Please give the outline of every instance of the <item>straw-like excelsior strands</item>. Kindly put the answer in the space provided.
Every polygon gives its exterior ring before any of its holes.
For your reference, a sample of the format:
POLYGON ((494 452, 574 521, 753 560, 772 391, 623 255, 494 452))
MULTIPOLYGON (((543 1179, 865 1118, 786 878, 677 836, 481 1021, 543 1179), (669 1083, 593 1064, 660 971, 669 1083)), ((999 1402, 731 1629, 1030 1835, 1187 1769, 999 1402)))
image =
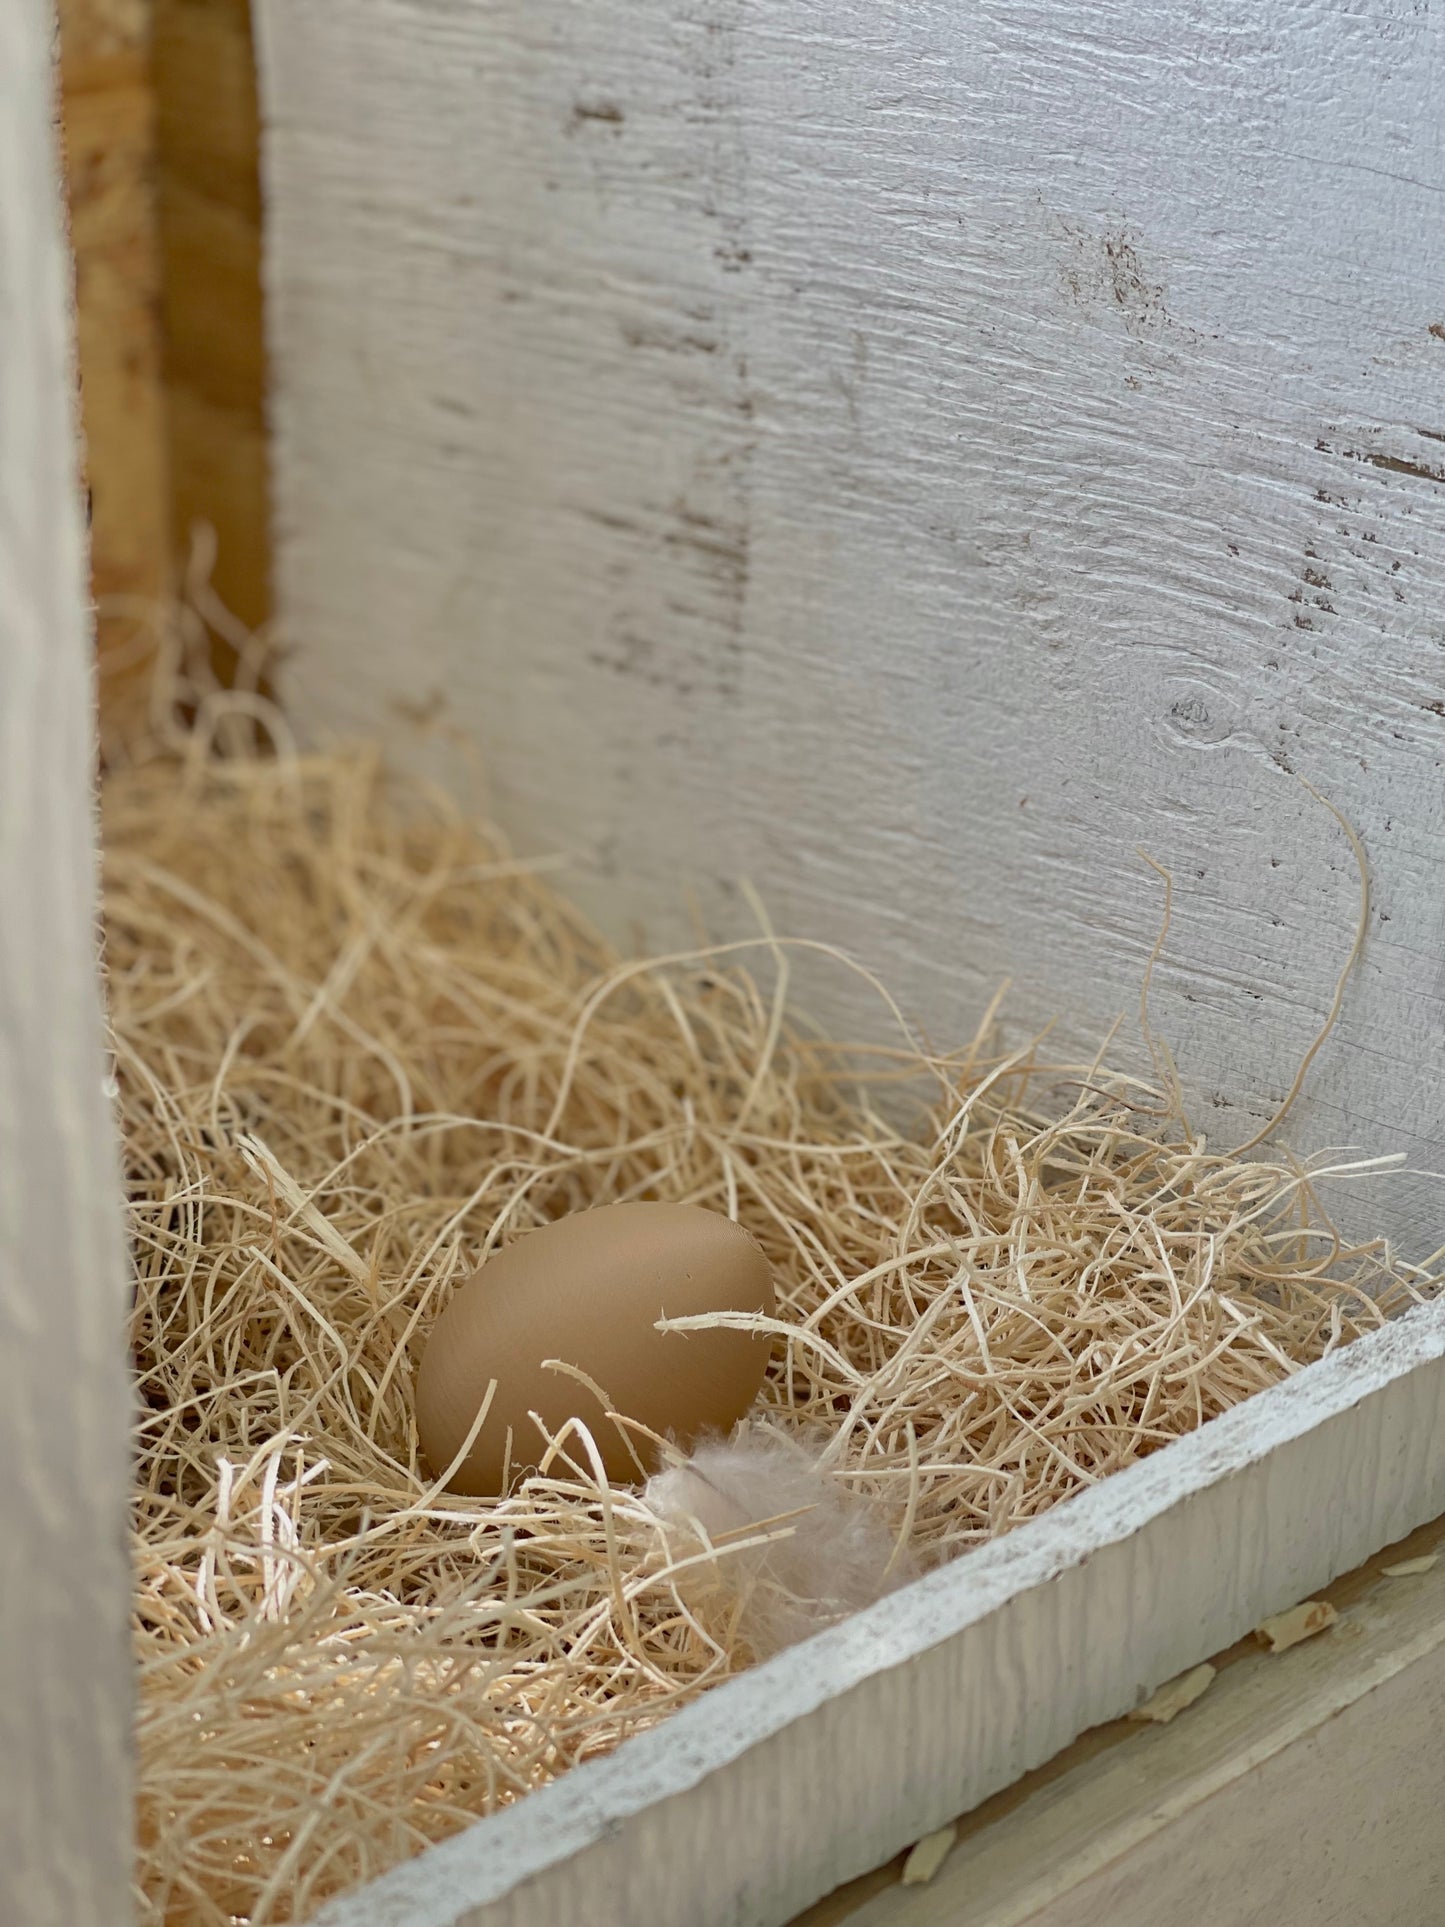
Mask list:
POLYGON ((968 1552, 1372 1327, 1434 1281, 1333 1238, 1302 1168, 1278 1157, 1246 1162, 1204 1144, 1172 1101, 1098 1065, 1049 1065, 1041 1048, 1001 1060, 987 1029, 952 1058, 924 1052, 879 995, 888 1049, 861 1056, 805 1031, 786 1007, 788 946, 771 937, 649 964, 623 963, 498 835, 362 750, 299 756, 256 694, 222 695, 171 658, 157 685, 152 738, 113 756, 104 796, 105 953, 135 1266, 134 1346, 141 1404, 134 1518, 140 1757, 137 1884, 150 1922, 285 1922, 650 1724, 750 1660, 747 1626, 697 1540, 651 1513, 640 1491, 599 1485, 584 1434, 560 1438, 544 1471, 496 1503, 447 1496, 418 1462, 410 1393, 420 1342, 460 1276, 519 1232, 585 1206, 629 1197, 691 1201, 738 1217, 765 1247, 779 1284, 781 1326, 758 1424, 803 1439, 833 1479, 870 1498, 906 1557, 923 1564, 968 1552), (924 1096, 911 1122, 897 1123, 904 1085, 924 1096))

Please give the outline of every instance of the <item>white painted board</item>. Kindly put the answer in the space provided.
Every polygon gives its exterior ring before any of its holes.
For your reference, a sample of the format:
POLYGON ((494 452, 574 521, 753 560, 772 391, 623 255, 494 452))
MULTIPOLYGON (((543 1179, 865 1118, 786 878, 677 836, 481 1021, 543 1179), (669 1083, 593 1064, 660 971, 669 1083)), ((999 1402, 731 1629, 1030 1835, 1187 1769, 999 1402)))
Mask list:
MULTIPOLYGON (((280 605, 295 648, 286 695, 312 730, 375 733, 418 762, 453 769, 444 725, 481 739, 501 817, 523 843, 577 852, 576 892, 617 936, 667 942, 693 885, 721 935, 748 927, 735 880, 752 879, 786 932, 835 941, 877 968, 940 1043, 965 1035, 1005 976, 1019 1030, 1062 1013, 1061 1048, 1134 1006, 1161 902, 1140 845, 1175 873, 1178 903, 1156 1001, 1201 1118, 1226 1143, 1270 1114, 1322 1018, 1354 927, 1357 882, 1344 836, 1280 765, 1309 776, 1361 830, 1375 874, 1365 960, 1291 1128, 1298 1149, 1359 1142, 1433 1171, 1445 1161, 1445 151, 1445 10, 1424 0, 1214 0, 999 0, 883 6, 868 0, 260 0, 280 605)), ((1404 1177, 1359 1214, 1423 1254, 1445 1237, 1435 1182, 1404 1177)), ((833 978, 802 992, 832 1023, 871 1022, 833 978)))
POLYGON ((320 1912, 313 1927, 649 1927, 777 1927, 834 1886, 873 1867, 1054 1755, 1083 1729, 1119 1715, 1163 1683, 1445 1509, 1445 1303, 1417 1310, 997 1541, 716 1690, 663 1723, 320 1912))
POLYGON ((86 610, 71 353, 70 292, 52 114, 51 13, 34 0, 0 5, 0 1463, 0 1917, 7 1927, 119 1927, 130 1916, 130 1573, 125 1541, 129 1429, 119 1177, 107 1100, 96 968, 97 886, 93 816, 92 640, 86 610))
POLYGON ((1199 1922, 1214 1927, 1430 1927, 1445 1919, 1445 1826, 1441 1826, 1441 1792, 1445 1785, 1445 1568, 1381 1580, 1348 1600, 1334 1629, 1278 1657, 1256 1648, 1221 1669, 1202 1699, 1168 1726, 1131 1727, 1127 1739, 1102 1750, 1083 1750, 984 1823, 966 1828, 930 1885, 908 1888, 894 1883, 851 1907, 838 1895, 835 1927, 1097 1927, 1157 1927, 1160 1922, 1199 1922))

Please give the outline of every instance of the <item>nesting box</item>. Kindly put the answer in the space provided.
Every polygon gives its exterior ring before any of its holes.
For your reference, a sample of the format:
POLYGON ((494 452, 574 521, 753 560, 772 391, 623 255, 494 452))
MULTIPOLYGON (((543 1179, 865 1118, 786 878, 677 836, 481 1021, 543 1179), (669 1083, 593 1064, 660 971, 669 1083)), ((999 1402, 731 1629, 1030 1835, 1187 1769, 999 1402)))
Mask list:
MULTIPOLYGON (((256 203, 204 212, 229 191, 199 164, 171 185, 172 349, 186 343, 187 502, 227 528, 250 525, 264 454, 275 515, 266 559, 246 563, 256 615, 267 571, 287 648, 279 694, 296 728, 377 737, 398 761, 453 778, 456 735, 479 741, 499 816, 527 847, 562 844, 578 854, 582 903, 612 932, 665 946, 679 934, 683 884, 724 936, 740 928, 739 877, 786 910, 791 927, 859 956, 935 1033, 965 1032, 999 981, 1027 1027, 1054 1015, 1081 1049, 1136 998, 1159 919, 1158 881, 1139 847, 1176 878, 1172 943, 1153 999, 1190 1091, 1223 1130, 1249 1138, 1290 1094, 1362 917, 1349 831, 1368 851, 1372 884, 1356 972, 1327 1052, 1291 1115, 1305 1150, 1348 1141, 1437 1167, 1444 1145, 1438 789, 1445 757, 1445 313, 1430 268, 1440 155, 1423 146, 1440 23, 1404 4, 1341 20, 1049 4, 976 14, 876 15, 843 2, 460 9, 423 0, 344 12, 258 0, 269 443, 253 410, 260 363, 222 327, 194 325, 215 295, 213 241, 241 292, 217 323, 253 312, 256 203)), ((966 1559, 735 1681, 330 1908, 327 1927, 783 1922, 1445 1507, 1445 1316, 1426 1305, 966 1559)), ((13 920, 16 982, 41 983, 44 946, 71 975, 50 981, 52 1033, 81 1040, 43 1076, 34 1001, 11 1035, 13 1134, 96 1244, 43 1253, 78 1321, 34 1340, 36 1357, 76 1356, 113 1414, 119 1373, 87 1322, 117 1297, 114 1190, 85 994, 85 740, 74 502, 49 475, 53 524, 27 530, 50 600, 14 611, 2 640, 28 668, 6 720, 55 761, 7 758, 8 809, 35 791, 64 828, 24 857, 13 920), (70 905, 63 929, 25 915, 58 876, 70 905), (61 1142, 60 1123, 86 1118, 83 1153, 61 1142)), ((64 433, 58 245, 0 233, 4 285, 34 277, 49 333, 0 342, 6 390, 37 382, 53 402, 44 432, 64 433)), ((70 1918, 113 1919, 122 1767, 59 1744, 58 1787, 113 1817, 70 1918)), ((36 90, 44 85, 38 29, 0 72, 38 231, 55 217, 36 90)), ((1399 1176, 1340 1207, 1421 1258, 1440 1245, 1438 1181, 1399 1176)), ((244 95, 251 47, 235 10, 170 9, 183 71, 230 71, 244 95)), ((114 1740, 124 1697, 118 1644, 86 1657, 114 1740)), ((105 1566, 89 1577, 96 1613, 117 1627, 125 1577, 105 1566)), ((78 1377, 34 1436, 55 1437, 90 1393, 78 1377)), ((0 409, 0 459, 27 474, 30 444, 0 409)), ((113 1478, 86 1488, 98 1518, 119 1517, 113 1478)), ((61 1630, 28 1628, 60 1678, 61 1630)), ((865 1020, 843 992, 824 1014, 840 1030, 865 1020)), ((185 123, 180 89, 161 102, 159 124, 185 123)))

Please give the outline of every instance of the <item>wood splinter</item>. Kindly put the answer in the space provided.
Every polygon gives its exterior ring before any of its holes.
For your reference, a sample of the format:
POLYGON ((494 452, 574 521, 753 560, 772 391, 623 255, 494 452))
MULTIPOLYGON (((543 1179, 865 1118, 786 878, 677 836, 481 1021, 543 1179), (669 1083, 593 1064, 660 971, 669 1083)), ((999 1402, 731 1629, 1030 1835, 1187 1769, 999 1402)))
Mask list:
POLYGON ((1255 1638, 1273 1654, 1281 1653, 1335 1625, 1338 1619, 1337 1610, 1326 1600, 1307 1600, 1284 1612, 1265 1619, 1255 1631, 1255 1638))

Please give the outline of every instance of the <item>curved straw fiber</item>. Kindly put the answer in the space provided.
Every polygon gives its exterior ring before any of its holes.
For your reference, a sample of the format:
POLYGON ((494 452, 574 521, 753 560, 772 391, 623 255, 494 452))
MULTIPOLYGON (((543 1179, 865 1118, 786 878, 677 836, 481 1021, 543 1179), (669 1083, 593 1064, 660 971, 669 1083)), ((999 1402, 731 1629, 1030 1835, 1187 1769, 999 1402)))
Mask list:
POLYGON ((141 1403, 134 1514, 140 1758, 138 1888, 151 1923, 285 1922, 620 1741, 749 1662, 745 1632, 725 1593, 685 1583, 709 1551, 652 1516, 638 1491, 600 1484, 586 1434, 560 1437, 545 1469, 498 1503, 449 1497, 419 1467, 410 1388, 420 1342, 460 1276, 524 1229, 608 1199, 685 1199, 738 1217, 775 1266, 782 1325, 760 1423, 822 1446, 833 1477, 872 1497, 912 1559, 947 1559, 1023 1522, 1355 1336, 1430 1284, 1374 1248, 1343 1248, 1317 1214, 1309 1174, 1287 1158, 1248 1163, 1210 1150, 1169 1099, 1102 1068, 999 1055, 984 1032, 956 1056, 928 1054, 879 1001, 888 1050, 851 1052, 810 1034, 784 1006, 788 946, 763 938, 664 962, 625 965, 496 833, 362 749, 299 757, 261 697, 223 695, 171 656, 146 742, 112 750, 105 795, 105 950, 135 1266, 134 1347, 141 1403), (907 1089, 922 1097, 910 1127, 894 1122, 907 1089))

